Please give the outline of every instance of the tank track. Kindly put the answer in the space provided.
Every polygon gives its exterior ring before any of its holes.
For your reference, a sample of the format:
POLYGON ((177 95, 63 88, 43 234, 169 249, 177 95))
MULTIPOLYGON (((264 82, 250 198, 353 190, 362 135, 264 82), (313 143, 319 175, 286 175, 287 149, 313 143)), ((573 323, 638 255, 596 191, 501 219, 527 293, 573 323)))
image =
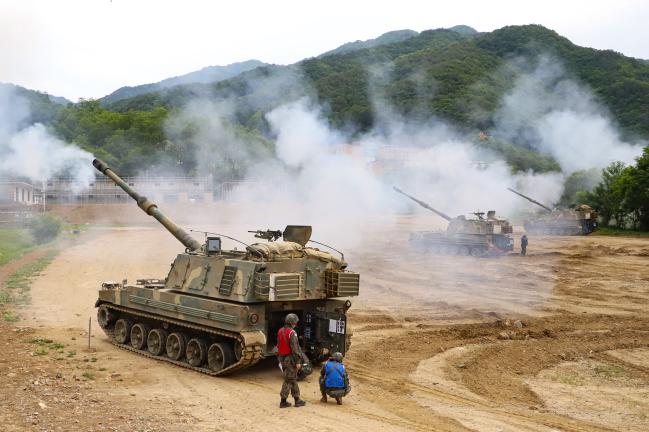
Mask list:
POLYGON ((236 371, 244 369, 258 363, 262 358, 263 348, 261 344, 245 345, 242 337, 236 333, 216 329, 192 324, 170 318, 164 317, 157 315, 145 313, 128 308, 121 307, 108 303, 102 304, 112 310, 139 317, 146 318, 173 325, 229 338, 240 342, 243 347, 243 352, 240 359, 231 365, 219 371, 214 371, 205 367, 196 367, 182 361, 177 361, 169 358, 163 355, 155 356, 145 350, 139 350, 127 344, 122 344, 116 341, 114 337, 114 333, 112 328, 107 328, 103 329, 110 339, 112 344, 123 349, 134 352, 145 357, 163 361, 188 369, 211 376, 220 376, 230 374, 236 371))

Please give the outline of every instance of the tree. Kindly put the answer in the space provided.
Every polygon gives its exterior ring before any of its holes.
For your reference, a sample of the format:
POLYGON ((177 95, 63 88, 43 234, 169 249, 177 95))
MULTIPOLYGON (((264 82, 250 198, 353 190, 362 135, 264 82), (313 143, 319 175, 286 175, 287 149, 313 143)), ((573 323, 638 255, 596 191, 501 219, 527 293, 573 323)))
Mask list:
POLYGON ((594 192, 578 195, 599 212, 603 225, 608 226, 613 218, 618 227, 623 227, 625 214, 623 209, 624 193, 621 182, 622 175, 625 168, 625 164, 621 162, 614 162, 602 170, 602 181, 595 187, 594 192))

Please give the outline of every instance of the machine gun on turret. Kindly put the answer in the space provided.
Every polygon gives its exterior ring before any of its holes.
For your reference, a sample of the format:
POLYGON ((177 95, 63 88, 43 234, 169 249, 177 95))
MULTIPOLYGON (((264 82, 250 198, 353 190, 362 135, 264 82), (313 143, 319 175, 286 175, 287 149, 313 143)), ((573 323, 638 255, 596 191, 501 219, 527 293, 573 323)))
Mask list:
POLYGON ((254 233, 254 238, 264 239, 270 242, 275 241, 280 238, 283 234, 281 230, 272 230, 268 229, 264 231, 262 230, 249 230, 248 233, 254 233))

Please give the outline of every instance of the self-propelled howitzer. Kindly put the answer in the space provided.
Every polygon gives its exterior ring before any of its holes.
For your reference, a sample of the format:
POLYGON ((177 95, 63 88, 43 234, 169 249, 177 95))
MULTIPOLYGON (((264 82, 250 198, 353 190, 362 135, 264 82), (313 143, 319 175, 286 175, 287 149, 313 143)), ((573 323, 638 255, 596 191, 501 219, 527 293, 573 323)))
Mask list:
POLYGON ((94 166, 128 193, 146 213, 154 217, 185 246, 185 250, 177 255, 165 279, 139 279, 135 285, 129 285, 125 279, 122 283, 103 283, 96 303, 99 324, 114 344, 140 354, 212 375, 221 375, 248 367, 265 357, 276 355, 277 331, 283 325, 285 314, 294 313, 300 317, 298 332, 303 350, 312 361, 319 361, 336 351, 345 352, 349 346, 346 312, 352 304, 346 297, 359 295, 359 274, 347 270, 347 262, 329 253, 306 246, 311 237, 311 226, 289 225, 281 234, 283 241, 275 241, 277 231, 268 231, 275 235, 263 236, 271 242, 247 245, 243 251, 221 249, 221 236, 206 233, 205 243, 201 244, 164 215, 155 204, 132 189, 103 162, 95 159, 94 166))
POLYGON ((486 217, 483 212, 476 212, 472 214, 476 217, 468 219, 463 216, 453 218, 435 209, 426 203, 406 193, 395 186, 394 190, 407 197, 421 206, 431 211, 449 222, 446 232, 425 231, 413 232, 410 236, 410 244, 416 250, 441 254, 453 255, 494 256, 513 250, 512 225, 505 219, 496 217, 495 211, 488 211, 486 217))
POLYGON ((527 218, 524 222, 525 231, 531 234, 562 235, 588 235, 597 229, 597 212, 589 206, 584 204, 571 208, 556 208, 552 209, 529 197, 511 188, 506 188, 511 192, 531 202, 544 209, 545 211, 533 217, 527 218))

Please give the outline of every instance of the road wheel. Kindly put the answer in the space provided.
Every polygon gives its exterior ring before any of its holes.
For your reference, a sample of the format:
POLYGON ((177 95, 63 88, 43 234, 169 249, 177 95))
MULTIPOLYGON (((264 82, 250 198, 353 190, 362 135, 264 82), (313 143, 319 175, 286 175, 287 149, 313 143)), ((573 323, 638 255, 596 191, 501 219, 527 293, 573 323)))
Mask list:
POLYGON ((202 366, 205 362, 207 357, 207 346, 205 342, 201 339, 197 338, 191 338, 187 344, 186 353, 186 359, 189 364, 196 367, 202 366))
POLYGON ((217 372, 222 370, 230 365, 234 362, 234 354, 232 349, 229 344, 222 342, 218 342, 211 345, 208 351, 208 366, 212 371, 217 372))
POLYGON ((181 360, 185 354, 187 342, 187 337, 183 334, 178 332, 174 332, 169 334, 166 341, 166 352, 168 357, 173 360, 181 360))
POLYGON ((130 332, 130 342, 132 347, 136 349, 141 350, 145 348, 150 327, 143 323, 138 323, 133 325, 130 332))
POLYGON ((234 354, 236 361, 239 361, 243 355, 244 346, 240 340, 237 340, 234 344, 234 354))
POLYGON ((147 349, 150 354, 157 356, 162 355, 165 351, 166 342, 167 336, 167 332, 162 329, 154 329, 149 332, 147 339, 147 349))
POLYGON ((119 319, 115 324, 114 333, 114 337, 117 342, 123 344, 129 341, 131 326, 132 328, 132 322, 127 319, 119 319))
POLYGON ((112 311, 105 305, 101 305, 97 312, 97 320, 101 328, 104 329, 108 328, 112 324, 114 323, 116 318, 116 314, 112 311))
POLYGON ((470 248, 467 246, 460 246, 458 252, 458 254, 464 256, 468 256, 470 253, 470 248))
POLYGON ((481 247, 474 247, 470 249, 470 254, 475 257, 482 257, 485 253, 485 249, 481 247))

